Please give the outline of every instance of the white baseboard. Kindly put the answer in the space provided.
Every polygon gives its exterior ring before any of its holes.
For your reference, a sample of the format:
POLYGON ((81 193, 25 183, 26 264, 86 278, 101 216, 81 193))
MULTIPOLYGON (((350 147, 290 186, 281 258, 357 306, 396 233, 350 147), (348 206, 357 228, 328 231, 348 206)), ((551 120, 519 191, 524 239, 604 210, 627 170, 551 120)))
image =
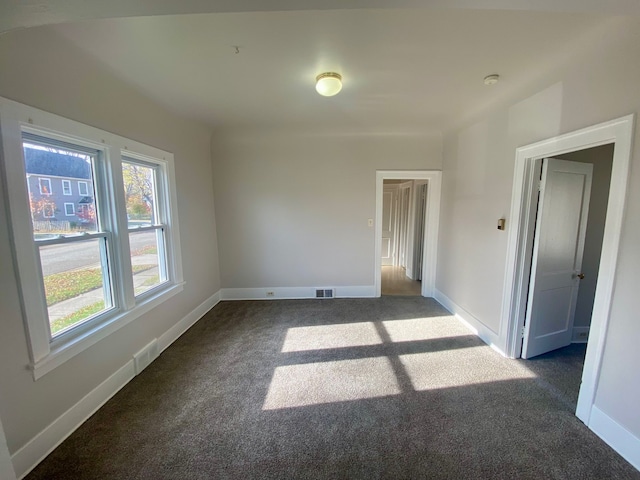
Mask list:
MULTIPOLYGON (((132 359, 89 393, 11 456, 14 469, 18 478, 23 478, 52 451, 132 379, 135 375, 134 361, 132 359)), ((161 336, 158 340, 159 351, 162 352, 220 301, 222 292, 218 291, 193 310, 161 336)))
POLYGON ((572 343, 587 343, 588 340, 590 327, 573 327, 572 334, 572 343))
POLYGON ((458 305, 437 289, 434 290, 434 298, 448 310, 454 314, 457 319, 488 345, 503 356, 507 356, 503 350, 498 346, 500 345, 498 334, 485 325, 468 311, 458 305))
POLYGON ((160 354, 162 352, 168 347, 192 326, 221 301, 221 290, 220 290, 208 298, 188 314, 181 320, 159 337, 158 342, 158 348, 160 354))
POLYGON ((105 403, 131 380, 135 377, 134 362, 131 360, 94 389, 16 452, 12 456, 12 461, 17 478, 22 478, 27 474, 105 403))
POLYGON ((273 287, 251 288, 228 288, 222 289, 221 300, 266 300, 289 299, 306 299, 315 298, 315 292, 316 288, 335 288, 335 298, 366 298, 375 297, 375 285, 368 286, 346 286, 330 287, 326 286, 310 287, 273 287), (273 296, 267 296, 267 292, 273 292, 273 296))
POLYGON ((617 452, 637 469, 640 470, 640 439, 634 435, 594 405, 592 409, 588 427, 617 452))

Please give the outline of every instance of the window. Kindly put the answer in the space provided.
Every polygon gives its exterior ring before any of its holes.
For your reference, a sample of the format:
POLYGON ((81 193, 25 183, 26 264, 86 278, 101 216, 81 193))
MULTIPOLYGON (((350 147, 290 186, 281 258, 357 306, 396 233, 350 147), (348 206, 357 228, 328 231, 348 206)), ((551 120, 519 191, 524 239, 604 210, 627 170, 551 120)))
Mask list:
POLYGON ((51 193, 51 182, 49 178, 40 178, 38 179, 39 183, 40 194, 43 195, 50 195, 51 193))
POLYGON ((179 242, 173 161, 172 154, 136 142, 0 98, 0 114, 2 157, 18 161, 3 161, 14 237, 14 252, 17 262, 34 378, 39 378, 78 353, 182 290, 183 286, 179 242), (49 178, 37 176, 43 173, 62 180, 63 195, 70 193, 72 181, 77 181, 80 198, 77 202, 61 202, 56 205, 49 178), (37 117, 41 123, 27 121, 37 117), (22 136, 11 134, 18 129, 22 136))
POLYGON ((127 158, 122 161, 122 169, 125 199, 128 222, 132 270, 135 294, 139 295, 153 288, 166 281, 164 245, 164 234, 166 226, 160 223, 156 200, 157 190, 157 166, 140 162, 127 158))
POLYGON ((78 181, 78 185, 79 195, 84 196, 88 196, 89 194, 88 190, 88 186, 87 182, 83 181, 78 181))

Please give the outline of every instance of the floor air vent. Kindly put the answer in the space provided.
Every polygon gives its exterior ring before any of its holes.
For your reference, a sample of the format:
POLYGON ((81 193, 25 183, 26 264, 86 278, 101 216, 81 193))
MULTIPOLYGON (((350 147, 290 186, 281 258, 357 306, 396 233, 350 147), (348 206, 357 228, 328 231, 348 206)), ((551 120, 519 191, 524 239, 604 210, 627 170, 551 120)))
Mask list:
POLYGON ((316 298, 334 298, 334 290, 332 289, 316 289, 316 298))
POLYGON ((135 374, 138 375, 143 370, 158 357, 158 344, 157 339, 155 339, 134 355, 134 362, 135 374))

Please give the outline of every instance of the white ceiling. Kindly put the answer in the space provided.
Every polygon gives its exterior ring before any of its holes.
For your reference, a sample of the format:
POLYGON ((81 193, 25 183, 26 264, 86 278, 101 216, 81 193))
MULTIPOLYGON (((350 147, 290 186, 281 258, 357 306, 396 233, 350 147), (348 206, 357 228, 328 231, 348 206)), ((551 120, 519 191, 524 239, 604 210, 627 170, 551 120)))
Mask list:
POLYGON ((478 106, 495 100, 559 58, 558 53, 571 50, 590 32, 608 20, 603 15, 495 11, 449 10, 423 8, 227 13, 96 20, 50 27, 105 64, 112 72, 173 111, 205 122, 214 127, 281 126, 348 126, 355 129, 386 131, 439 131, 478 106), (344 76, 344 91, 332 98, 319 97, 313 88, 316 74, 335 70, 344 76), (503 80, 494 87, 483 86, 483 76, 498 72, 503 80))
POLYGON ((546 12, 600 13, 616 15, 640 15, 640 2, 636 0, 391 0, 206 0, 27 0, 3 0, 0 4, 0 33, 19 28, 89 19, 200 13, 246 12, 380 8, 441 8, 533 11, 546 12))

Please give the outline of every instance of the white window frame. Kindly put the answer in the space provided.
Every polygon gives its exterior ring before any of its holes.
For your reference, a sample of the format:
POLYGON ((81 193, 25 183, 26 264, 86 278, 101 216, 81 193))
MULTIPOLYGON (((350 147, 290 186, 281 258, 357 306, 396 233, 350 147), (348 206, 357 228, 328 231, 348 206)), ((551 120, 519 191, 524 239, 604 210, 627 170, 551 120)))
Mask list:
POLYGON ((55 206, 45 205, 42 209, 42 217, 45 218, 52 219, 50 218, 55 218, 55 206), (51 208, 51 215, 48 215, 46 214, 47 208, 51 208))
POLYGON ((47 196, 52 194, 51 182, 50 178, 40 177, 38 177, 38 181, 39 191, 41 195, 47 195, 47 196), (45 181, 48 183, 48 192, 44 192, 42 188, 42 182, 45 181))
MULTIPOLYGON (((36 380, 183 290, 184 286, 181 255, 174 162, 174 154, 0 97, 0 134, 1 138, 0 163, 6 189, 12 233, 12 246, 19 275, 19 283, 26 334, 30 349, 30 367, 36 380), (50 330, 38 251, 33 240, 30 209, 22 143, 23 131, 52 139, 100 150, 105 170, 105 192, 97 192, 111 213, 107 221, 108 235, 111 239, 114 261, 110 268, 113 279, 113 308, 52 339, 50 330), (134 295, 129 243, 129 234, 123 190, 122 154, 157 165, 161 175, 162 188, 165 193, 162 197, 164 215, 167 282, 138 297, 134 295)), ((75 241, 74 236, 69 236, 68 241, 75 241)))
POLYGON ((64 180, 63 178, 62 183, 62 187, 63 195, 66 196, 70 196, 74 193, 72 193, 71 181, 69 180, 64 180))
POLYGON ((75 216, 75 204, 72 202, 65 202, 64 205, 65 215, 68 216, 75 216), (67 207, 70 206, 71 206, 72 211, 73 212, 69 213, 67 207))
POLYGON ((84 181, 78 181, 78 188, 79 196, 89 196, 89 193, 88 182, 84 181), (85 193, 82 192, 81 185, 85 185, 84 186, 85 193))
POLYGON ((126 152, 122 157, 122 163, 134 164, 154 169, 154 210, 153 215, 155 223, 152 225, 128 228, 129 235, 133 233, 148 231, 155 231, 158 250, 158 257, 159 283, 151 288, 135 296, 140 299, 151 294, 157 288, 162 288, 162 285, 169 280, 167 269, 166 234, 167 228, 166 220, 167 220, 164 195, 165 189, 162 184, 163 178, 162 171, 156 163, 147 161, 148 159, 134 153, 126 152))

